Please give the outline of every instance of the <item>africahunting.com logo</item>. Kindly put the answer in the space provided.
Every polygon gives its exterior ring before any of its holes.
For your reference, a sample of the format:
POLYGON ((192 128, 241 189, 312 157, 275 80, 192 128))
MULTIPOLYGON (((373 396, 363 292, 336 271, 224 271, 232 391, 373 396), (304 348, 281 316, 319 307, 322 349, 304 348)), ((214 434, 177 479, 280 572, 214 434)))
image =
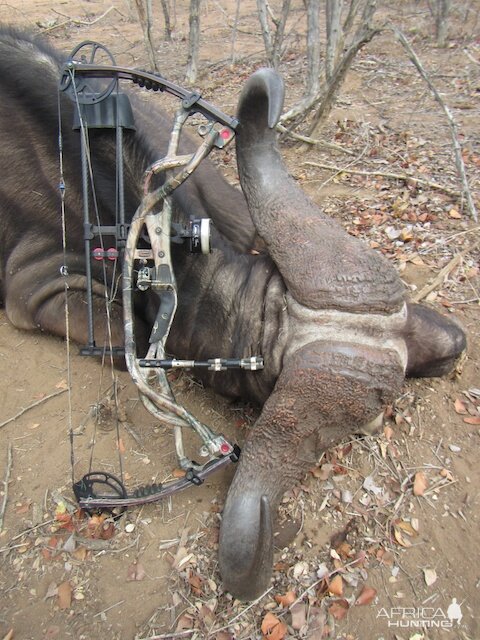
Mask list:
POLYGON ((377 613, 377 620, 385 622, 389 628, 451 628, 461 624, 462 617, 461 604, 457 603, 457 599, 453 598, 447 609, 439 607, 401 607, 381 608, 377 613))

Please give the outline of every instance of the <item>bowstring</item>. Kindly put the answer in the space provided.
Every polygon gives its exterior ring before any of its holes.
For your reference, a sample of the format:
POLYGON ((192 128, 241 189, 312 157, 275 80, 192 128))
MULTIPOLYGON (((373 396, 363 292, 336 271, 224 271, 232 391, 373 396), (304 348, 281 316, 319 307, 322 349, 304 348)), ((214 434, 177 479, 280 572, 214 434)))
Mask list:
POLYGON ((66 188, 64 177, 63 162, 63 140, 60 93, 59 91, 57 96, 58 118, 58 128, 59 164, 60 180, 59 185, 61 208, 62 243, 63 259, 63 264, 60 271, 64 281, 64 290, 65 294, 64 299, 65 329, 66 352, 67 368, 67 388, 68 408, 67 421, 70 446, 71 480, 73 486, 75 479, 75 461, 74 442, 73 419, 71 372, 70 325, 68 297, 68 278, 67 255, 66 226, 65 192, 66 188))
MULTIPOLYGON (((114 301, 117 289, 116 281, 117 259, 114 261, 111 286, 111 292, 109 288, 105 255, 102 260, 102 274, 103 278, 108 350, 103 352, 97 400, 97 409, 101 404, 101 391, 103 383, 106 358, 108 354, 110 366, 112 389, 115 411, 115 425, 120 478, 123 484, 123 461, 120 444, 119 410, 118 387, 113 358, 113 348, 111 318, 111 305, 114 301)), ((69 72, 75 98, 75 104, 79 118, 80 128, 86 160, 95 218, 99 229, 101 225, 98 202, 95 186, 95 182, 90 150, 90 140, 87 127, 82 116, 75 78, 74 70, 70 69, 69 72)), ((98 419, 94 421, 94 430, 89 460, 89 471, 92 471, 94 451, 97 437, 98 419)), ((116 179, 116 189, 115 222, 117 227, 118 221, 119 183, 116 179)), ((100 232, 98 236, 102 253, 105 254, 104 236, 100 232)), ((92 259, 89 255, 86 259, 92 259)), ((117 93, 118 91, 118 80, 117 82, 117 93)), ((115 240, 117 249, 117 240, 115 240)))

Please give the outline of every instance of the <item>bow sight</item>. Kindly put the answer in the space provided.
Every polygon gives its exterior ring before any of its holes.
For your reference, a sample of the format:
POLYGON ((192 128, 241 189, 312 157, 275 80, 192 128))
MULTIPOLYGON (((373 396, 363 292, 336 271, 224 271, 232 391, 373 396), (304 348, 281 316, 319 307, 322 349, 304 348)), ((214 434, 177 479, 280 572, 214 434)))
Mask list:
POLYGON ((191 253, 208 253, 210 249, 210 219, 192 219, 187 226, 172 224, 172 193, 186 180, 213 148, 223 149, 233 138, 238 122, 208 103, 198 94, 171 83, 159 75, 117 66, 111 54, 103 45, 90 41, 79 44, 63 67, 59 90, 65 92, 75 105, 73 128, 79 131, 81 144, 85 258, 86 262, 88 343, 80 350, 83 355, 124 355, 129 373, 137 386, 144 405, 160 421, 173 427, 178 464, 186 473, 182 479, 163 485, 148 485, 128 494, 121 480, 106 472, 89 472, 79 481, 74 483, 74 491, 80 506, 88 510, 129 506, 157 500, 193 484, 200 484, 206 476, 232 461, 238 460, 239 449, 198 420, 183 407, 176 403, 166 375, 167 368, 206 367, 219 372, 233 367, 254 370, 263 368, 263 358, 257 357, 236 360, 215 358, 206 361, 178 360, 166 358, 165 346, 177 307, 177 290, 171 257, 170 243, 187 241, 191 253), (124 197, 123 158, 123 130, 135 128, 134 117, 128 95, 119 90, 119 80, 127 80, 147 90, 171 94, 180 100, 171 133, 166 156, 150 166, 144 175, 143 198, 130 221, 126 215, 124 197), (122 282, 125 346, 111 345, 107 348, 96 346, 94 333, 92 267, 92 260, 117 260, 123 265, 122 282), (118 200, 116 225, 106 226, 91 220, 90 204, 94 198, 89 159, 89 129, 112 128, 116 133, 116 167, 118 200), (133 295, 135 291, 153 292, 158 301, 158 309, 150 337, 147 353, 139 358, 137 352, 133 295), (196 129, 202 141, 194 153, 181 156, 178 151, 181 130, 192 114, 203 114, 207 122, 196 129), (209 459, 201 466, 186 457, 181 430, 186 427, 191 428, 201 439, 200 455, 209 459), (164 182, 151 190, 152 177, 161 173, 164 182), (105 249, 104 237, 112 237, 115 247, 105 249))

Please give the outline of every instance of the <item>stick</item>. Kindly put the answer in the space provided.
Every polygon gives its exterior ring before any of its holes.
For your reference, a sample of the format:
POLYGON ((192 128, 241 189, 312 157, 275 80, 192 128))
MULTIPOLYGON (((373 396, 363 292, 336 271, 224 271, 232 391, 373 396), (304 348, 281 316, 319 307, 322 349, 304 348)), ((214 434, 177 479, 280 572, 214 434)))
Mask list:
POLYGON ((442 268, 442 269, 430 284, 426 285, 416 294, 412 298, 414 302, 418 302, 421 300, 440 285, 441 285, 450 272, 457 267, 463 257, 480 245, 480 240, 475 243, 453 257, 446 266, 442 268))
POLYGON ((28 411, 33 408, 52 398, 61 394, 69 390, 62 388, 38 400, 33 403, 22 409, 16 414, 10 418, 0 423, 0 428, 1 428, 14 421, 28 411))
POLYGON ((4 498, 0 512, 0 533, 3 529, 3 524, 6 508, 8 497, 8 488, 10 477, 12 465, 13 458, 12 453, 12 447, 11 443, 9 443, 7 455, 7 465, 5 473, 4 484, 4 498))
POLYGON ((103 614, 104 614, 115 607, 116 607, 124 603, 126 601, 124 600, 123 600, 116 603, 93 615, 93 618, 100 616, 103 614))
POLYGON ((444 101, 428 75, 410 44, 402 32, 393 25, 390 26, 397 39, 406 51, 408 56, 427 85, 446 116, 450 129, 455 157, 456 166, 463 188, 463 192, 466 198, 468 210, 475 222, 478 222, 478 216, 469 186, 462 154, 462 148, 457 133, 457 125, 449 108, 444 101))
POLYGON ((406 181, 412 181, 419 184, 431 187, 433 189, 440 190, 455 197, 459 197, 461 195, 460 191, 452 189, 444 185, 406 174, 395 173, 391 172, 373 171, 358 170, 347 168, 343 168, 331 165, 310 161, 306 161, 301 164, 329 170, 339 173, 349 173, 369 177, 376 177, 374 176, 406 181))
POLYGON ((348 149, 332 143, 316 139, 296 133, 288 129, 281 124, 277 124, 276 129, 281 133, 289 136, 299 141, 312 145, 316 145, 320 146, 350 155, 354 155, 354 152, 348 149))
POLYGON ((273 590, 273 586, 268 589, 255 600, 248 605, 248 606, 235 616, 225 625, 219 628, 213 630, 207 635, 210 637, 222 631, 227 629, 237 620, 241 617, 249 610, 261 601, 269 592, 273 590))
POLYGON ((149 638, 140 638, 137 640, 172 640, 176 638, 183 638, 191 635, 199 631, 199 629, 188 629, 190 630, 185 630, 177 632, 174 632, 163 634, 152 636, 147 637, 149 638))

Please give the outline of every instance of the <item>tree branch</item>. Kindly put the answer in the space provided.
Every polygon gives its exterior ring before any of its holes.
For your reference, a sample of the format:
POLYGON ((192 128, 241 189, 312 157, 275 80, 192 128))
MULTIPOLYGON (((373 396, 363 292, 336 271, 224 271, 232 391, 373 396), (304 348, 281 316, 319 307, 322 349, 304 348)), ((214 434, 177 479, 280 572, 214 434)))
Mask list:
POLYGON ((402 32, 395 25, 390 25, 390 28, 401 45, 402 45, 411 61, 429 88, 433 96, 443 110, 448 122, 451 134, 456 166, 463 188, 463 193, 466 199, 468 211, 475 222, 479 221, 476 209, 469 186, 465 167, 462 155, 462 150, 457 131, 457 125, 449 108, 437 90, 410 44, 402 32))

